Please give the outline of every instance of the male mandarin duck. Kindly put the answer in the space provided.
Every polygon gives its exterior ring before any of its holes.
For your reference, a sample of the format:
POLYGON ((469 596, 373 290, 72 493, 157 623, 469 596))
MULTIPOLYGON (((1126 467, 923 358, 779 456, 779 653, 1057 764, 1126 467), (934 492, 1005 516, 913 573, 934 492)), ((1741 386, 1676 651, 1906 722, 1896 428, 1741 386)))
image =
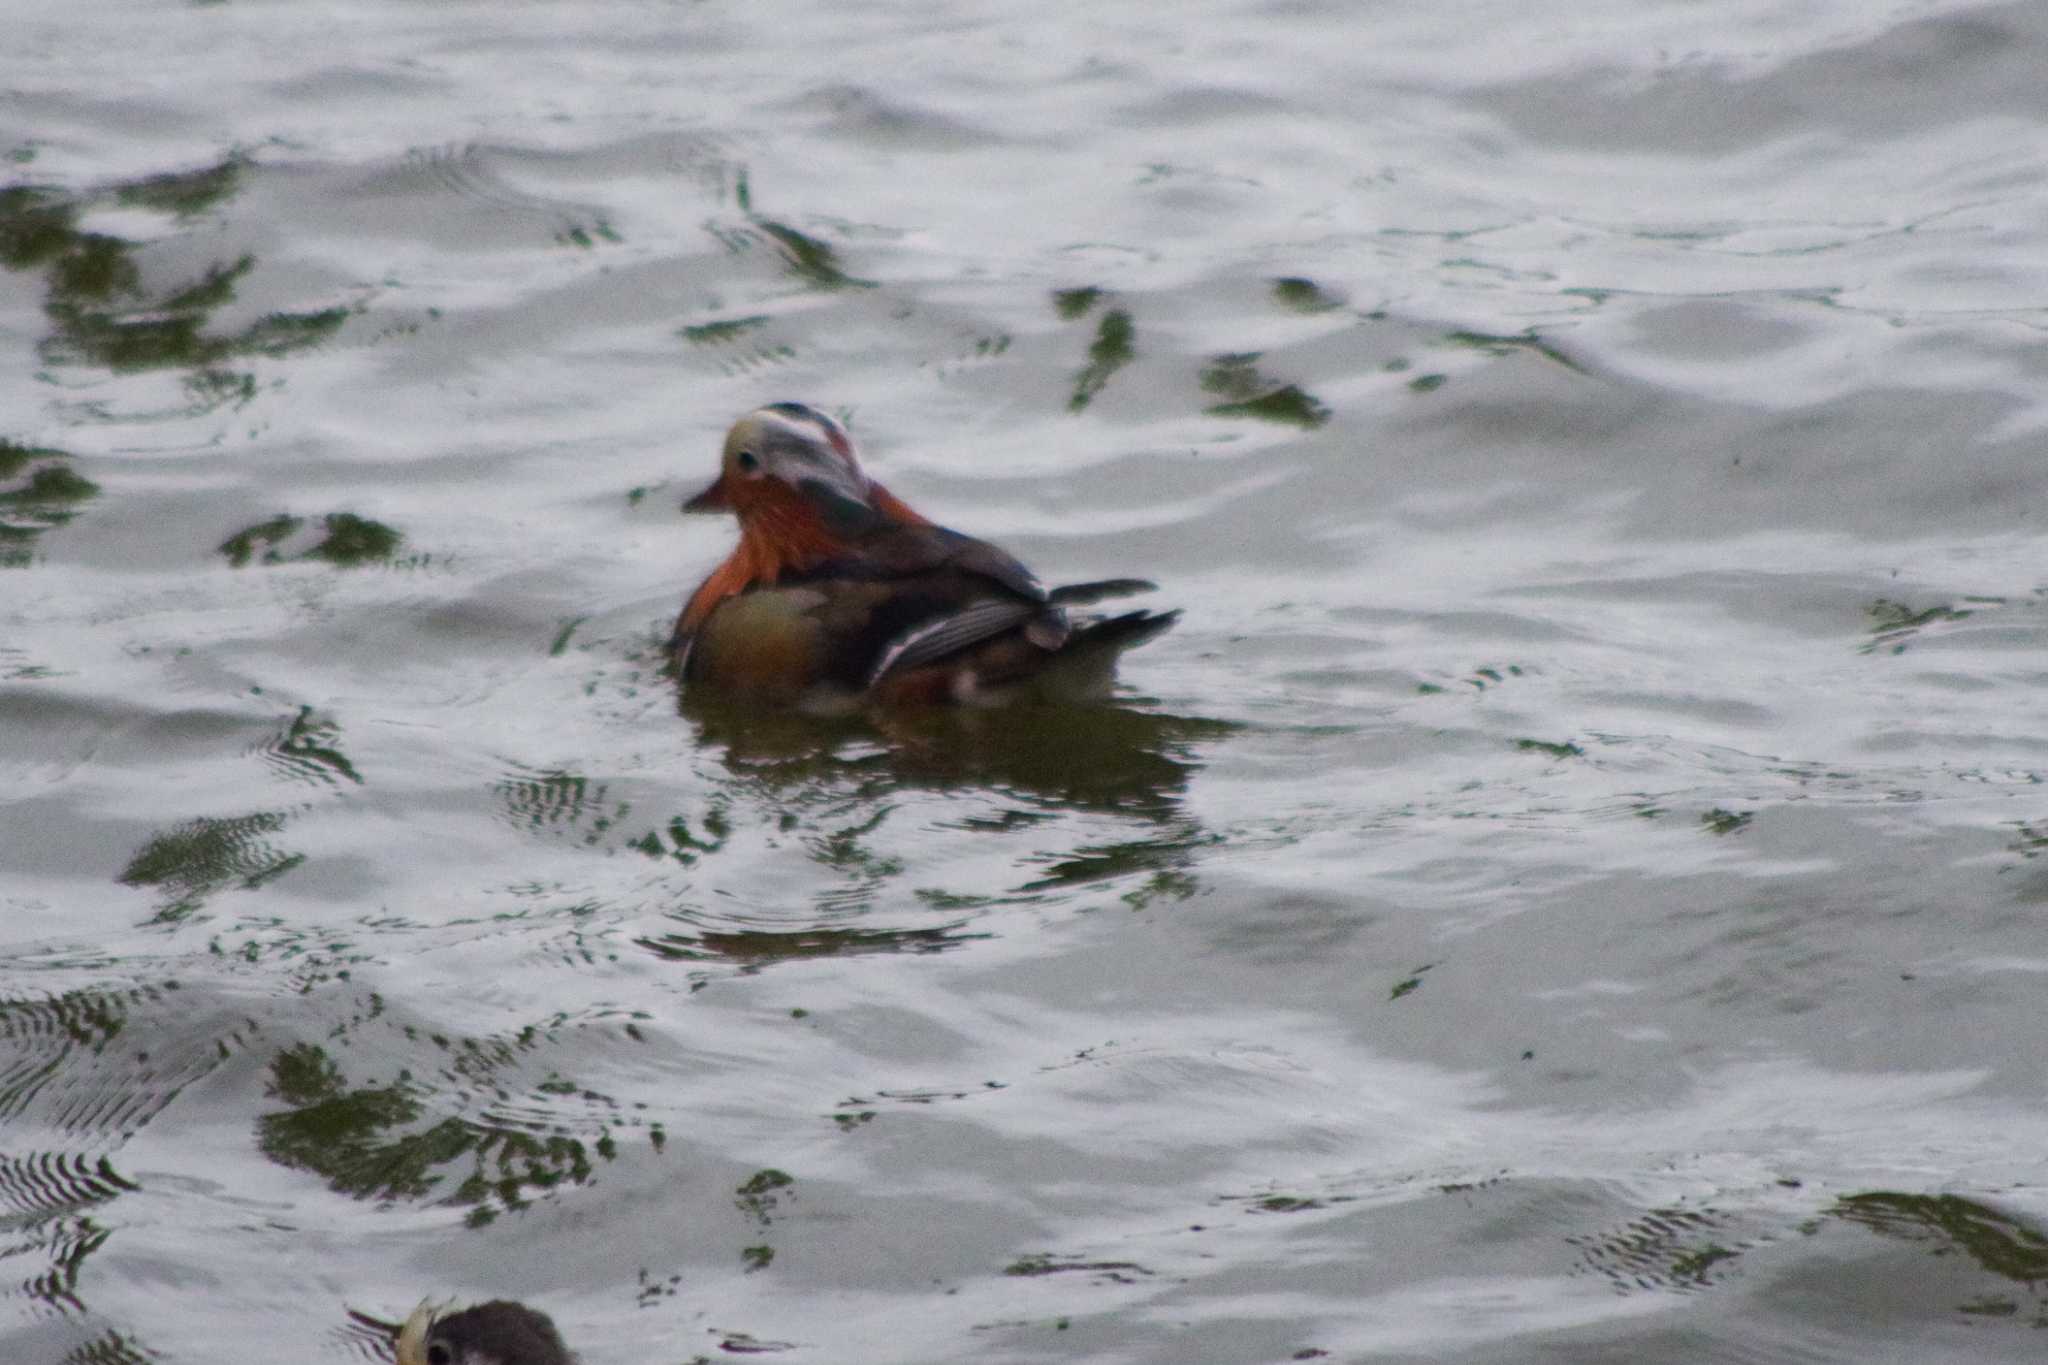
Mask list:
POLYGON ((692 593, 677 622, 670 650, 684 682, 814 712, 943 702, 997 703, 1025 697, 1088 698, 1107 694, 1118 655, 1168 629, 1180 613, 1136 611, 1105 618, 1070 619, 1066 609, 1154 588, 1142 579, 1111 579, 1050 589, 1001 548, 930 522, 867 475, 842 424, 805 404, 781 401, 741 417, 725 438, 720 476, 683 510, 735 513, 741 540, 730 556, 692 593))
POLYGON ((423 1301, 397 1331, 395 1342, 397 1365, 575 1365, 576 1358, 566 1347, 552 1321, 545 1314, 512 1301, 496 1300, 454 1312, 423 1301))

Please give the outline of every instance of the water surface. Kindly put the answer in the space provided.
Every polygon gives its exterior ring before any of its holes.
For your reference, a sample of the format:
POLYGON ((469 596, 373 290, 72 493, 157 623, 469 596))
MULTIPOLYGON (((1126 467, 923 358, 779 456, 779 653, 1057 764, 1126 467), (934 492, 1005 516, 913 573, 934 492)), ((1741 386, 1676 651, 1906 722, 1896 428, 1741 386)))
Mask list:
POLYGON ((1407 10, 1310 3, 1111 7, 347 4, 104 4, 86 16, 16 15, 0 88, 12 131, 0 208, 0 800, 0 1355, 28 1362, 378 1358, 350 1311, 401 1317, 421 1296, 521 1296, 550 1311, 591 1365, 767 1354, 814 1362, 2021 1360, 2038 1356, 2048 1264, 2038 989, 2048 877, 2048 579, 2041 570, 2047 19, 2031 4, 1573 4, 1407 10), (1113 707, 819 723, 677 700, 660 647, 684 591, 725 552, 730 526, 678 515, 737 413, 788 397, 840 412, 897 493, 1062 580, 1144 573, 1184 620, 1129 660, 1113 707))

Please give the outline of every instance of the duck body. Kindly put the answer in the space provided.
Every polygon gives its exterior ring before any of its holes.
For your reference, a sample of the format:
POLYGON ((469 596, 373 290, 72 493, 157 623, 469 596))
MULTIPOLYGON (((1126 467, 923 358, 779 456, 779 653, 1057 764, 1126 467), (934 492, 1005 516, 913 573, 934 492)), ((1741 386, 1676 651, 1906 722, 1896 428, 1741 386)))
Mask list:
POLYGON ((1167 629, 1179 614, 1144 611, 1076 619, 1068 609, 1152 588, 1140 579, 1118 579, 1046 589, 1024 565, 995 545, 933 524, 866 475, 842 426, 801 403, 772 404, 741 419, 727 436, 721 475, 685 509, 734 512, 740 522, 740 544, 688 599, 671 640, 672 659, 685 684, 780 707, 819 711, 942 703, 996 704, 1023 699, 1087 699, 1107 694, 1118 655, 1167 629))

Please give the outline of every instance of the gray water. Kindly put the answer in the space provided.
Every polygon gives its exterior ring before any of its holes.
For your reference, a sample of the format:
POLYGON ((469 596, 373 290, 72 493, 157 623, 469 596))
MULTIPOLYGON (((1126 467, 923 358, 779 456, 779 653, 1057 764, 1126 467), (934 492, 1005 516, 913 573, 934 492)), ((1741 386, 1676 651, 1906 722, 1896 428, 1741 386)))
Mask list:
POLYGON ((1385 5, 177 4, 12 5, 0 67, 0 412, 0 1359, 25 1362, 364 1360, 419 1298, 517 1296, 550 1311, 590 1365, 776 1355, 795 1362, 1966 1361, 2037 1359, 2048 1314, 2048 1125, 2041 1025, 2048 840, 2048 433, 2048 9, 1968 0, 1385 5), (683 594, 730 546, 730 524, 679 515, 735 415, 778 398, 845 415, 878 475, 928 515, 1002 543, 1054 581, 1142 573, 1182 624, 1128 659, 1114 707, 816 722, 678 702, 660 647, 683 594))

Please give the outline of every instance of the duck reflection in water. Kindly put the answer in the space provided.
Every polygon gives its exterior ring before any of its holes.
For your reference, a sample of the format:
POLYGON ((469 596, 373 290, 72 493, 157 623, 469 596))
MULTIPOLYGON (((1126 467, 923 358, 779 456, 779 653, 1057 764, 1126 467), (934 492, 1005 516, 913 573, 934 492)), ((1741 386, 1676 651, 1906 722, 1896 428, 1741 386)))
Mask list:
POLYGON ((576 1365, 577 1358, 568 1350, 551 1320, 545 1314, 513 1301, 497 1300, 452 1312, 424 1301, 395 1332, 397 1365, 576 1365))
POLYGON ((1068 609, 1153 589, 1144 579, 1118 578, 1046 589, 1025 565, 994 545, 932 523, 867 475, 841 423, 804 404, 782 401, 741 417, 726 436, 719 476, 683 506, 687 511, 733 512, 741 538, 731 555, 692 593, 674 629, 669 654, 679 676, 692 690, 715 690, 754 705, 823 713, 937 703, 1002 704, 1023 700, 1100 699, 1108 694, 1119 655, 1170 628, 1179 613, 1144 610, 1076 619, 1068 609))
POLYGON ((978 708, 928 707, 835 718, 759 710, 737 697, 685 695, 681 713, 696 726, 700 746, 720 754, 723 780, 782 806, 814 793, 840 801, 855 791, 875 800, 901 790, 981 791, 1021 798, 1051 815, 1063 810, 1095 811, 1158 820, 1177 819, 1189 777, 1200 767, 1199 745, 1237 730, 1231 722, 1115 705, 1014 704, 992 713, 978 708))
POLYGON ((794 958, 884 952, 936 953, 991 936, 973 907, 1118 881, 1128 898, 1180 894, 1196 851, 1214 839, 1183 806, 1202 743, 1235 732, 1233 723, 1112 706, 1016 706, 997 713, 949 707, 865 717, 818 717, 756 710, 723 698, 686 699, 683 713, 697 725, 717 829, 671 824, 672 855, 689 867, 727 858, 726 832, 750 824, 798 835, 783 846, 802 850, 812 869, 781 860, 772 905, 729 894, 707 899, 685 885, 669 917, 681 927, 634 940, 663 959, 692 965, 723 960, 749 971, 794 958), (886 832, 907 794, 940 793, 953 813, 930 834, 956 855, 972 841, 985 851, 970 881, 948 886, 941 857, 918 857, 924 836, 915 827, 886 832), (1016 885, 991 885, 985 856, 1008 857, 1025 879, 1016 885), (899 894, 921 907, 908 924, 896 913, 877 923, 868 912, 902 904, 899 894), (953 908, 935 920, 931 913, 944 900, 953 908))

